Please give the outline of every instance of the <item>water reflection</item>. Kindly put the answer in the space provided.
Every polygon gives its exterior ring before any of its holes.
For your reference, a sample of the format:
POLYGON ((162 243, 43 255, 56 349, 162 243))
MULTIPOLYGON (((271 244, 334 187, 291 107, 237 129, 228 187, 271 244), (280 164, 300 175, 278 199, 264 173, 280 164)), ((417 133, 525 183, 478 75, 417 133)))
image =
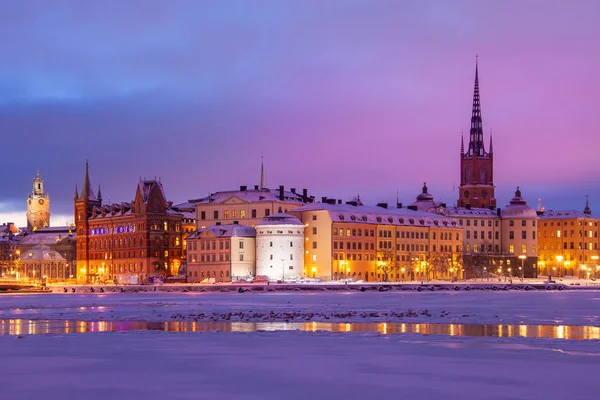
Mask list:
POLYGON ((206 332, 210 331, 233 332, 280 331, 287 330, 341 332, 376 332, 382 334, 416 333, 426 335, 438 335, 480 337, 516 337, 585 340, 600 339, 600 327, 592 326, 508 325, 446 324, 379 323, 360 323, 296 322, 194 322, 180 321, 158 322, 126 321, 91 321, 6 319, 0 321, 0 335, 14 335, 63 334, 93 332, 113 332, 142 330, 176 332, 206 332))

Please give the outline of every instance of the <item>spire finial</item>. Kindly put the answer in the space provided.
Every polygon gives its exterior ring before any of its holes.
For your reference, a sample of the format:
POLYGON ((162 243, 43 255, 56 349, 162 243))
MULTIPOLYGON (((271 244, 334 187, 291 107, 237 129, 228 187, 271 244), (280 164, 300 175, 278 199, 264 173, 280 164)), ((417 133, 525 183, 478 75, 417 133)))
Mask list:
POLYGON ((426 185, 426 182, 424 182, 422 190, 422 191, 425 195, 428 191, 428 189, 426 185))
POLYGON ((488 155, 485 150, 483 139, 483 135, 481 111, 479 86, 478 71, 478 54, 476 57, 476 66, 474 87, 472 112, 469 145, 467 155, 469 156, 484 157, 488 155))
POLYGON ((490 140, 489 153, 492 154, 493 152, 493 139, 492 130, 490 127, 490 140))
POLYGON ((261 170, 260 185, 260 189, 264 189, 266 185, 265 183, 264 166, 264 159, 262 155, 261 156, 261 170))
POLYGON ((461 155, 465 154, 464 153, 464 133, 462 129, 461 131, 461 155))
POLYGON ((586 202, 584 210, 584 214, 587 215, 591 215, 591 208, 589 206, 589 199, 587 193, 586 195, 586 202))
POLYGON ((74 197, 74 201, 77 201, 79 198, 78 190, 78 186, 76 184, 76 187, 74 197))

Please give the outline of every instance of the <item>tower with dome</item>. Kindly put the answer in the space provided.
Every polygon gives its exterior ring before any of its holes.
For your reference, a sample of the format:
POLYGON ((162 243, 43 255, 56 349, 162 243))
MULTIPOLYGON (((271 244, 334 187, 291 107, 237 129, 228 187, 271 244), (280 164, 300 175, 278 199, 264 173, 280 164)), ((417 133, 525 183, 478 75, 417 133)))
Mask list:
POLYGON ((33 182, 32 192, 27 196, 27 226, 29 230, 33 231, 50 226, 50 199, 48 194, 44 190, 44 182, 38 170, 34 179, 33 182))

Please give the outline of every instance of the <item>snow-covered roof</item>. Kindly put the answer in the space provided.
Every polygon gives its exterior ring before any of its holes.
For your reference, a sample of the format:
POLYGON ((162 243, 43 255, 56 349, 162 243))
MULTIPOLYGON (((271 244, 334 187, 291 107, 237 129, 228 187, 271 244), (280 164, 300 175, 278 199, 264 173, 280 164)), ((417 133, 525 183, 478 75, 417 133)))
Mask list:
POLYGON ((51 249, 47 246, 42 244, 38 244, 30 249, 21 253, 20 257, 22 261, 26 262, 29 261, 46 261, 63 262, 67 261, 57 252, 51 249))
POLYGON ((454 217, 482 218, 498 218, 497 211, 493 209, 485 208, 477 208, 455 207, 449 207, 445 209, 448 211, 448 215, 454 217))
POLYGON ((527 205, 527 201, 522 195, 518 186, 515 195, 511 200, 509 205, 502 209, 501 214, 503 218, 509 217, 528 218, 533 218, 537 219, 538 217, 537 213, 534 208, 527 205))
POLYGON ((21 240, 20 243, 21 246, 34 245, 54 245, 61 240, 65 238, 70 237, 75 241, 75 231, 73 230, 70 236, 68 231, 62 231, 46 232, 41 229, 35 233, 24 236, 21 240))
POLYGON ((142 201, 147 204, 151 191, 154 187, 158 187, 164 200, 166 200, 166 197, 162 183, 156 180, 142 180, 138 185, 138 189, 139 187, 142 197, 142 201))
POLYGON ((205 228, 198 229, 198 230, 190 234, 187 238, 190 239, 194 239, 200 237, 204 232, 208 230, 218 237, 255 237, 256 233, 255 229, 251 227, 237 224, 228 224, 226 225, 219 225, 209 226, 205 228))
MULTIPOLYGON (((216 192, 206 197, 188 201, 188 203, 195 204, 218 204, 223 202, 232 197, 236 197, 247 202, 258 202, 281 201, 279 189, 254 189, 242 190, 224 191, 216 192)), ((303 198, 301 194, 283 190, 283 202, 303 203, 303 198)))
POLYGON ((382 207, 364 206, 355 206, 346 204, 311 203, 292 210, 292 213, 327 210, 333 222, 363 223, 414 226, 447 226, 452 227, 456 226, 456 221, 450 218, 429 212, 412 210, 407 208, 395 208, 387 209, 382 207))
POLYGON ((543 211, 539 216, 541 220, 548 219, 572 219, 576 218, 587 219, 599 219, 597 216, 589 215, 577 210, 549 210, 547 211, 543 211))
POLYGON ((285 225, 299 225, 303 226, 304 225, 299 219, 292 215, 284 213, 279 213, 264 217, 255 225, 257 226, 264 226, 285 225))

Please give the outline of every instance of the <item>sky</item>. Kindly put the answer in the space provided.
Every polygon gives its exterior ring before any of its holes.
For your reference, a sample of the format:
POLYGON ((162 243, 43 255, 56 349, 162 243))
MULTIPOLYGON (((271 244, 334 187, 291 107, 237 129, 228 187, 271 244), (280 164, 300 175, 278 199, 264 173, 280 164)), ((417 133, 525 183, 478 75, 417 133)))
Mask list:
POLYGON ((395 202, 411 203, 426 180, 430 193, 449 204, 456 202, 461 132, 468 140, 476 53, 479 57, 480 92, 485 141, 493 131, 497 205, 505 206, 518 186, 533 207, 541 197, 546 209, 583 209, 587 194, 593 211, 600 211, 598 144, 600 121, 598 107, 600 50, 598 46, 600 1, 509 0, 501 2, 468 1, 286 0, 191 0, 65 1, 26 0, 0 2, 0 223, 10 221, 25 225, 26 198, 38 167, 51 199, 52 226, 72 221, 74 186, 81 188, 87 159, 95 191, 100 184, 105 202, 132 201, 139 178, 161 177, 168 199, 178 203, 214 192, 259 183, 261 155, 264 159, 267 186, 307 188, 312 195, 349 200, 359 194, 364 203, 395 202))

